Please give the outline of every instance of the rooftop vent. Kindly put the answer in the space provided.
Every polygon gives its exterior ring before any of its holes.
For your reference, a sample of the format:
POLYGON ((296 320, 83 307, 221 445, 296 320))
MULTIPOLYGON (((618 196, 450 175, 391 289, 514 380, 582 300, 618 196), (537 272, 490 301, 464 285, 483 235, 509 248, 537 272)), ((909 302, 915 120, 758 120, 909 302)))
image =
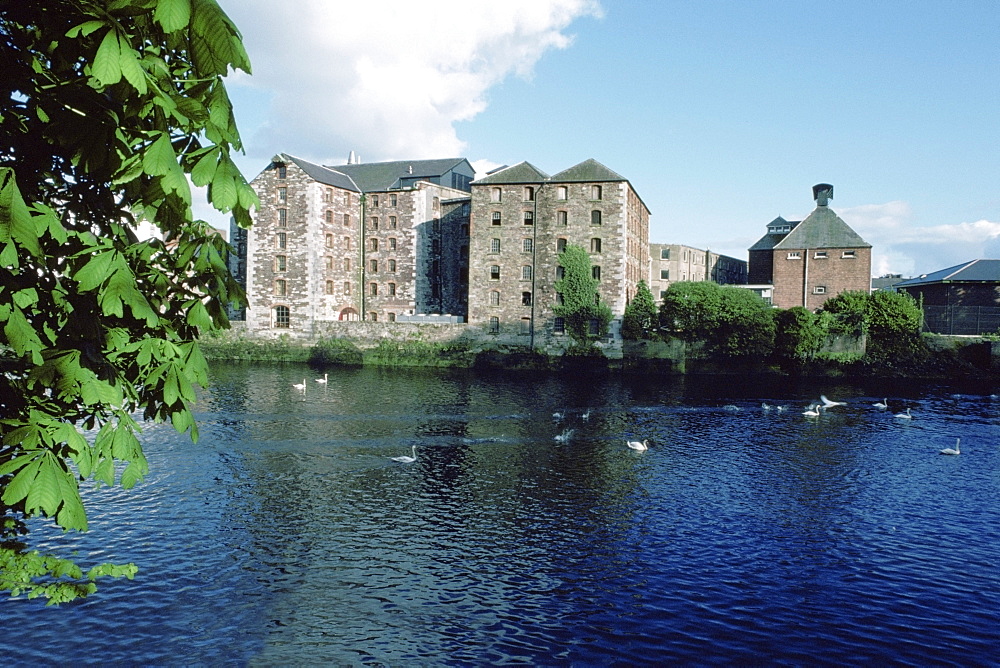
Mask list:
POLYGON ((825 183, 821 183, 813 186, 813 197, 818 206, 827 206, 829 200, 833 198, 833 185, 825 183))

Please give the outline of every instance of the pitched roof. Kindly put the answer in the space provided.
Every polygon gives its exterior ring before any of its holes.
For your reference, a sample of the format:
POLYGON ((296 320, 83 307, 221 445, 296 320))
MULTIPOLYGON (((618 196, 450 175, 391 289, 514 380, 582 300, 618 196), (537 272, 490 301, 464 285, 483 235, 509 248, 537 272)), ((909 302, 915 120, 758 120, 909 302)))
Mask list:
POLYGON ((900 282, 895 284, 896 288, 948 282, 979 282, 1000 283, 1000 259, 978 259, 900 282))
POLYGON ((312 178, 318 182, 356 192, 360 192, 358 185, 348 176, 335 170, 312 163, 288 154, 283 153, 275 156, 272 162, 292 162, 304 171, 312 178))
POLYGON ((627 181, 627 179, 613 171, 594 159, 588 159, 551 177, 551 181, 556 182, 597 182, 620 181, 627 181))
POLYGON ((477 185, 489 185, 531 183, 539 183, 549 180, 549 176, 527 161, 524 161, 515 165, 498 169, 473 182, 477 185))
POLYGON ((817 206, 812 213, 802 221, 786 236, 773 247, 777 249, 855 248, 870 248, 871 244, 866 242, 838 216, 826 206, 817 206))
MULTIPOLYGON (((751 247, 747 250, 771 250, 790 232, 771 232, 769 231, 751 247)), ((778 216, 767 225, 769 230, 773 227, 782 227, 788 225, 792 230, 802 221, 787 221, 782 216, 778 216)))
POLYGON ((451 158, 449 159, 412 160, 353 164, 333 166, 329 168, 348 175, 366 192, 384 191, 399 187, 401 179, 437 178, 464 162, 466 158, 451 158))

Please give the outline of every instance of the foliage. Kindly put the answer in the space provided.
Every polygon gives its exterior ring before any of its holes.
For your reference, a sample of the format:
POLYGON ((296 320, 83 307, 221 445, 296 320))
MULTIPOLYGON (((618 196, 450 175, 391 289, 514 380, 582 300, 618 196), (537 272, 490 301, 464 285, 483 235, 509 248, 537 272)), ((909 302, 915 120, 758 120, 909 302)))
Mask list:
POLYGON ((334 365, 357 366, 363 364, 363 355, 361 350, 355 345, 347 340, 335 338, 322 338, 315 343, 310 352, 309 363, 321 365, 334 365))
POLYGON ((910 367, 919 367, 926 360, 928 352, 925 344, 920 335, 922 320, 922 312, 910 295, 900 292, 876 291, 868 297, 865 312, 866 327, 868 334, 865 362, 883 365, 910 367))
POLYGON ((0 379, 0 562, 3 572, 0 587, 60 601, 89 593, 98 575, 131 575, 135 567, 104 565, 91 570, 82 584, 83 571, 69 562, 33 553, 15 536, 26 537, 28 517, 47 516, 65 530, 86 530, 87 520, 79 492, 81 480, 132 487, 148 472, 134 415, 165 422, 198 438, 191 410, 195 384, 206 384, 206 364, 197 342, 199 331, 226 326, 225 304, 242 296, 225 265, 226 244, 207 223, 192 219, 190 182, 208 188, 209 202, 247 226, 256 197, 229 157, 242 148, 222 78, 231 67, 250 71, 239 33, 214 0, 121 0, 100 3, 50 0, 0 3, 0 251, 0 344, 13 352, 0 379), (161 231, 164 240, 138 240, 134 229, 145 220, 161 231))
POLYGON ((859 337, 867 332, 866 315, 869 294, 864 291, 846 291, 826 300, 822 307, 822 311, 829 315, 828 326, 831 334, 859 337))
POLYGON ((311 349, 300 342, 284 334, 276 338, 253 338, 243 335, 233 336, 231 329, 223 332, 211 332, 199 339, 199 344, 207 361, 224 360, 281 362, 311 362, 311 349))
POLYGON ((650 338, 658 327, 658 311, 652 294, 645 281, 640 281, 637 286, 636 294, 626 307, 624 312, 622 324, 622 338, 627 339, 637 340, 650 338))
POLYGON ((773 309, 754 292, 731 286, 724 286, 707 282, 678 282, 670 286, 660 307, 660 323, 662 328, 688 342, 704 341, 709 352, 731 357, 761 357, 769 354, 774 344, 775 328, 773 309))
POLYGON ((564 318, 566 330, 578 346, 585 348, 592 348, 594 342, 607 336, 612 314, 610 307, 600 300, 600 294, 598 290, 599 281, 592 276, 592 267, 589 255, 583 247, 576 245, 567 245, 566 249, 559 255, 559 264, 564 270, 563 278, 555 282, 555 290, 563 297, 563 302, 553 307, 555 316, 564 318))
POLYGON ((787 359, 803 361, 813 359, 822 347, 827 337, 827 331, 822 318, 810 311, 800 306, 775 312, 776 330, 774 350, 778 355, 787 359))
POLYGON ((373 365, 395 367, 439 367, 468 366, 472 362, 471 351, 467 345, 431 343, 418 340, 397 342, 382 339, 375 348, 364 352, 364 361, 373 365))

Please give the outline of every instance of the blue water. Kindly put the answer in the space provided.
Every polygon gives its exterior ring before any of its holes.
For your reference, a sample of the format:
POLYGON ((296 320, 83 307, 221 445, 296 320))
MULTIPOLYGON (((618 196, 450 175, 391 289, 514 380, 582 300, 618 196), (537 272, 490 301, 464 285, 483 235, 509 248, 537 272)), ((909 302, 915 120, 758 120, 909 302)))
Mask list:
POLYGON ((325 388, 307 366, 217 365, 196 409, 203 438, 195 445, 163 425, 147 425, 143 439, 153 472, 134 490, 86 488, 91 532, 66 536, 36 523, 33 539, 84 564, 135 561, 142 569, 134 581, 108 581, 88 600, 48 609, 39 601, 0 599, 6 665, 372 665, 842 665, 999 665, 1000 645, 1000 402, 994 388, 913 384, 856 386, 826 381, 494 374, 454 371, 336 370, 325 388), (800 414, 820 393, 847 402, 813 419, 800 414), (628 450, 625 439, 651 439, 646 452, 628 450), (414 446, 418 461, 405 465, 391 460, 414 446), (960 437, 961 456, 938 455, 960 437), (305 395, 290 387, 306 375, 305 395), (888 395, 890 411, 871 407, 888 395), (912 421, 893 417, 910 406, 912 421), (788 410, 761 410, 762 401, 788 410))

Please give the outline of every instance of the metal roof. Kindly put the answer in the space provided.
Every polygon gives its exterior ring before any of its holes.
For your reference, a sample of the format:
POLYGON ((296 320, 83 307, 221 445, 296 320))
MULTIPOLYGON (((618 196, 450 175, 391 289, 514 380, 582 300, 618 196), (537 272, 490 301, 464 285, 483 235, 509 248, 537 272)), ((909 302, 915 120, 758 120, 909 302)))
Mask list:
POLYGON ((1000 259, 976 259, 944 269, 900 282, 895 284, 896 288, 916 286, 929 284, 951 282, 969 282, 1000 283, 1000 259))

